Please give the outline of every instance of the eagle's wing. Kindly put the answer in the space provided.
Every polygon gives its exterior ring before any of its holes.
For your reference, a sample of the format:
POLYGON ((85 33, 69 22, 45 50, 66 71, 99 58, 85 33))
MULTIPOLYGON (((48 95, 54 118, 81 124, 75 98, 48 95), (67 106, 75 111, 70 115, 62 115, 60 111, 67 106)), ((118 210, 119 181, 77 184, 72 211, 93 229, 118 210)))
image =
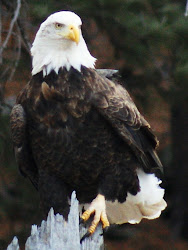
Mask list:
POLYGON ((10 122, 12 138, 15 154, 16 160, 19 167, 20 171, 24 176, 29 178, 35 187, 37 190, 38 188, 38 175, 37 168, 33 159, 31 150, 27 142, 27 131, 26 133, 27 119, 26 114, 21 104, 16 104, 13 108, 10 117, 10 122))
POLYGON ((155 151, 158 144, 158 141, 154 134, 153 134, 149 124, 139 112, 127 91, 119 84, 115 83, 104 77, 99 76, 97 72, 91 69, 88 76, 90 87, 92 89, 91 100, 92 105, 105 117, 116 131, 121 138, 128 144, 139 160, 141 161, 145 171, 151 171, 151 169, 160 169, 162 172, 162 165, 155 151))

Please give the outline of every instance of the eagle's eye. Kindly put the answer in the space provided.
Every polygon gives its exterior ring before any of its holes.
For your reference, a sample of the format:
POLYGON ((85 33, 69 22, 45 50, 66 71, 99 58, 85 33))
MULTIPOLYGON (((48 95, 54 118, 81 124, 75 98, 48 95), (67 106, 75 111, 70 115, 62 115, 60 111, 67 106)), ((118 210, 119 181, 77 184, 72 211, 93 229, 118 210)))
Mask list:
POLYGON ((60 23, 55 23, 55 28, 57 29, 61 29, 64 25, 60 23))

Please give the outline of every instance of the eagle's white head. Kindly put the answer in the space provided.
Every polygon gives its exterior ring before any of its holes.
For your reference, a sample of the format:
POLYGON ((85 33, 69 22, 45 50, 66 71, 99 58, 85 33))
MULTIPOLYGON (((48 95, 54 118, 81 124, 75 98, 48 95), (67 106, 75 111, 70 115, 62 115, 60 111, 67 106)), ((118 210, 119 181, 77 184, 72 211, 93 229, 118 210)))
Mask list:
POLYGON ((68 11, 60 11, 49 16, 41 25, 37 33, 31 49, 31 53, 33 57, 32 66, 33 66, 32 75, 34 75, 41 71, 43 71, 44 76, 49 74, 53 69, 57 73, 60 68, 65 66, 68 71, 72 67, 80 71, 82 65, 89 68, 94 68, 95 62, 96 60, 89 52, 81 32, 81 28, 82 22, 79 16, 72 12, 68 11))

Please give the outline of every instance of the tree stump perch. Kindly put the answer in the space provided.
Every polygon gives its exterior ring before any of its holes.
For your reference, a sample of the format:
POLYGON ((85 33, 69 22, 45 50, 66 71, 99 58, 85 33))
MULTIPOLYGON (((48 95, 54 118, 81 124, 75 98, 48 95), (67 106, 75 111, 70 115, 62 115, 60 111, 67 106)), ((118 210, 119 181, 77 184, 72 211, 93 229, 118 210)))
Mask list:
MULTIPOLYGON (((87 238, 80 243, 80 240, 87 231, 87 225, 82 225, 84 224, 79 225, 79 205, 76 196, 75 192, 72 193, 70 211, 67 223, 64 219, 62 215, 58 214, 54 215, 54 211, 52 207, 50 210, 46 221, 42 221, 41 226, 37 228, 37 225, 33 225, 31 230, 31 234, 28 238, 25 245, 25 250, 80 250, 100 250, 104 249, 104 245, 102 233, 102 227, 98 226, 95 233, 91 236, 87 238)), ((20 250, 19 245, 17 237, 16 236, 8 247, 7 250, 20 250)))

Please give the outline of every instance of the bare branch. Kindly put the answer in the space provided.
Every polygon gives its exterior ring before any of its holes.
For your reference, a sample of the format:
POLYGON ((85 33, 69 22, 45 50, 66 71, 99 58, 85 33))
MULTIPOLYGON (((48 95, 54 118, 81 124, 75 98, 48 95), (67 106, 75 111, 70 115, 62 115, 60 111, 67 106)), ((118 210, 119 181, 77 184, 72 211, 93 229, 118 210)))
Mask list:
POLYGON ((188 0, 187 0, 186 7, 185 16, 188 16, 188 0))
POLYGON ((9 78, 8 77, 7 82, 11 81, 14 74, 18 65, 20 59, 21 53, 21 35, 18 34, 18 47, 17 45, 18 50, 14 65, 12 68, 9 78))
POLYGON ((7 45, 13 30, 14 25, 16 21, 18 18, 21 6, 21 0, 17 0, 17 6, 15 10, 13 19, 12 19, 10 24, 9 31, 5 40, 0 48, 0 58, 2 58, 2 54, 4 49, 5 49, 7 45))
POLYGON ((6 103, 3 101, 1 102, 1 106, 3 106, 7 108, 11 111, 13 107, 13 105, 6 103))
POLYGON ((8 66, 5 68, 0 76, 0 79, 3 79, 11 68, 10 64, 9 66, 8 66))
POLYGON ((20 31, 22 38, 22 40, 26 50, 30 56, 31 43, 28 38, 22 23, 20 19, 17 20, 18 27, 20 31))

